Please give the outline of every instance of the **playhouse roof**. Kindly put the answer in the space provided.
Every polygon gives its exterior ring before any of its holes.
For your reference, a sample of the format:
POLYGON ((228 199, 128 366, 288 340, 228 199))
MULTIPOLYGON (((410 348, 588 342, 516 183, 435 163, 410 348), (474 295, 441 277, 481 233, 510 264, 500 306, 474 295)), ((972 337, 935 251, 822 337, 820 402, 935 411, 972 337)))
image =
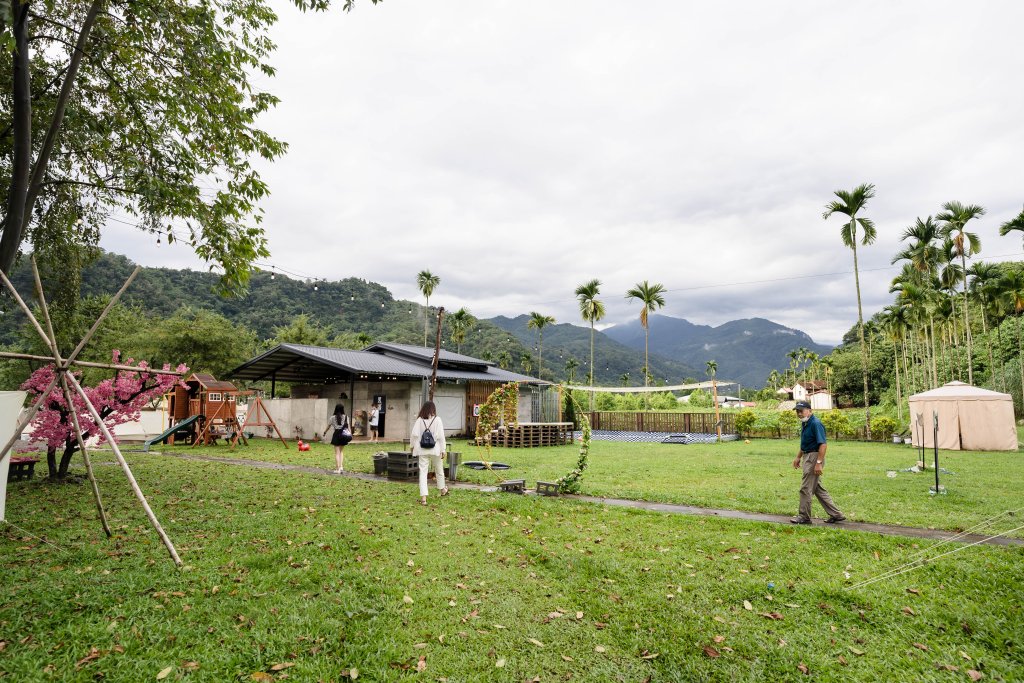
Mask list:
POLYGON ((185 380, 185 384, 194 383, 198 383, 203 389, 218 391, 239 391, 233 383, 217 379, 211 375, 206 373, 194 373, 185 380))
MULTIPOLYGON (((362 351, 293 344, 282 344, 252 359, 228 373, 232 378, 256 381, 273 379, 284 382, 321 383, 327 384, 358 380, 379 381, 390 379, 430 379, 432 368, 433 350, 429 348, 387 343, 377 343, 362 351)), ((500 369, 487 361, 442 350, 439 358, 437 376, 439 380, 467 380, 501 382, 515 381, 541 384, 546 383, 539 379, 500 369)))

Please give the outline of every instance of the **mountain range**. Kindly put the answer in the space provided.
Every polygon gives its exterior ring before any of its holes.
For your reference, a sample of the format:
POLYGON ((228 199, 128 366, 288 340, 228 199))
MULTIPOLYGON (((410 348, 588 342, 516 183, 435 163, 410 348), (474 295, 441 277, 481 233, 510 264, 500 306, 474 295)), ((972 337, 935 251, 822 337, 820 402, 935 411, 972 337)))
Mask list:
MULTIPOLYGON (((217 276, 212 273, 162 268, 144 268, 122 300, 151 318, 167 318, 184 306, 215 312, 230 322, 252 330, 261 345, 273 344, 278 330, 302 314, 326 333, 330 344, 354 345, 358 334, 377 341, 423 344, 424 310, 420 303, 395 299, 383 285, 355 278, 332 281, 302 281, 278 273, 256 272, 252 277, 247 296, 227 299, 216 293, 217 276)), ((789 368, 787 353, 802 346, 823 355, 832 347, 814 343, 807 334, 764 319, 735 320, 713 328, 666 316, 654 315, 650 316, 650 366, 655 380, 669 384, 706 379, 705 362, 714 359, 718 365, 718 378, 739 381, 746 387, 761 387, 772 370, 789 368)), ((528 327, 528 315, 479 320, 460 345, 453 343, 447 323, 442 337, 445 348, 508 365, 512 369, 538 375, 538 361, 543 360, 543 378, 561 380, 567 377, 566 361, 576 358, 575 381, 582 384, 587 377, 590 348, 590 328, 565 322, 544 327, 542 359, 538 359, 538 332, 528 327)), ((635 321, 595 332, 595 381, 603 386, 642 385, 644 330, 635 321)), ((81 271, 80 297, 109 295, 117 290, 136 264, 117 254, 103 253, 81 271)), ((0 344, 14 350, 22 344, 25 319, 7 298, 0 301, 0 344)), ((10 277, 20 292, 32 292, 32 275, 23 262, 10 277)), ((53 288, 43 279, 48 292, 53 288)))
MULTIPOLYGON (((701 369, 701 377, 707 361, 715 360, 719 378, 737 381, 746 386, 762 386, 772 369, 782 370, 789 367, 788 352, 803 347, 820 355, 828 354, 835 347, 816 343, 805 333, 762 318, 736 319, 715 327, 695 324, 683 319, 660 315, 649 315, 649 352, 701 369)), ((604 330, 605 336, 630 348, 643 350, 645 333, 638 320, 627 324, 613 326, 604 330)))
MULTIPOLYGON (((723 380, 735 381, 746 387, 762 387, 773 368, 781 371, 789 367, 787 353, 801 346, 821 355, 829 353, 833 347, 816 343, 805 333, 762 318, 734 320, 715 327, 695 324, 684 319, 652 314, 648 319, 650 366, 655 379, 675 384, 679 379, 706 380, 706 361, 714 360, 717 364, 717 376, 723 380)), ((638 320, 595 332, 595 362, 598 378, 610 375, 614 379, 626 372, 640 384, 645 332, 638 320), (637 366, 637 350, 640 354, 637 366)), ((583 360, 589 358, 590 329, 568 323, 545 326, 543 337, 545 368, 565 363, 562 358, 570 356, 583 360)), ((529 316, 521 315, 515 318, 500 316, 487 320, 516 336, 525 345, 536 346, 538 331, 527 327, 529 316)), ((580 370, 577 375, 582 379, 586 371, 580 370)))

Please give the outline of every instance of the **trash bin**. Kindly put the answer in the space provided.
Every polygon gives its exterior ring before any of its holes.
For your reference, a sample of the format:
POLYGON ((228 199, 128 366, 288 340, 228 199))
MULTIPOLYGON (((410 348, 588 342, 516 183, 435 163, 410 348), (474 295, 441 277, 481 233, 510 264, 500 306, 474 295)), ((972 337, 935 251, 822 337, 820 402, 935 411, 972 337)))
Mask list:
POLYGON ((374 474, 380 476, 386 475, 388 471, 388 457, 386 453, 378 453, 373 456, 374 474))
POLYGON ((457 481, 457 469, 459 464, 461 464, 461 452, 449 452, 447 454, 447 470, 446 475, 449 481, 457 481))

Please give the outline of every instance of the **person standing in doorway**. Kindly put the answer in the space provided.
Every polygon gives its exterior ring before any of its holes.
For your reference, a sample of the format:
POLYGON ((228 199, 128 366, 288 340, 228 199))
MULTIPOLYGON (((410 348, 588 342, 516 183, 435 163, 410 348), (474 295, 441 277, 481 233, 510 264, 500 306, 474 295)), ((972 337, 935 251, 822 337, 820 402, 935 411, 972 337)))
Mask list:
POLYGON ((823 424, 813 413, 810 403, 800 400, 795 406, 796 413, 801 422, 800 450, 793 462, 794 469, 802 469, 802 482, 799 494, 799 513, 789 521, 795 524, 812 524, 812 497, 816 497, 828 515, 826 523, 835 524, 847 519, 835 505, 829 493, 820 483, 827 449, 826 434, 823 424))
POLYGON ((344 472, 344 454, 343 449, 352 439, 352 434, 343 405, 339 403, 335 408, 328 425, 324 432, 325 438, 328 431, 333 430, 330 443, 334 446, 336 466, 335 473, 340 474, 344 472))
POLYGON ((378 439, 379 411, 379 406, 374 402, 369 412, 369 425, 371 433, 371 442, 377 443, 378 439))
POLYGON ((449 493, 445 480, 441 455, 445 454, 446 446, 443 423, 436 413, 436 405, 431 401, 427 401, 423 405, 413 426, 410 436, 413 455, 418 457, 420 504, 426 506, 428 491, 427 478, 429 467, 433 463, 439 495, 444 497, 449 493))

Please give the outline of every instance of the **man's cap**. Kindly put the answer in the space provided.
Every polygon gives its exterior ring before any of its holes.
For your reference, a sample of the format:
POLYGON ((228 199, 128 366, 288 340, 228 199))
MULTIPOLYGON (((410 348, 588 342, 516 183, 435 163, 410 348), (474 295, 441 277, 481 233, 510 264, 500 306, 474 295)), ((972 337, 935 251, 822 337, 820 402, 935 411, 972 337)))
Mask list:
POLYGON ((794 410, 807 409, 811 409, 812 407, 810 403, 806 401, 798 401, 795 405, 794 410))

